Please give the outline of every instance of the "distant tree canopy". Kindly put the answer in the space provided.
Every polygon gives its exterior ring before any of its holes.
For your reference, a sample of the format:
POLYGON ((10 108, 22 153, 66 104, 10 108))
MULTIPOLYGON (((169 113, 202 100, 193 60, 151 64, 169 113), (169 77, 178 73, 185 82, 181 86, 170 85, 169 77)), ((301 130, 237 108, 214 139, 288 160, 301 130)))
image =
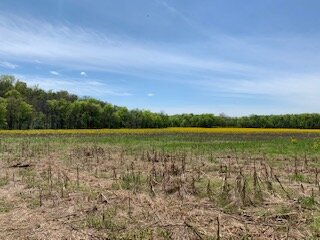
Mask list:
POLYGON ((0 128, 3 129, 70 129, 93 128, 154 128, 177 127, 238 127, 261 128, 320 128, 320 114, 297 114, 275 115, 252 115, 244 117, 230 117, 223 115, 218 116, 211 114, 182 114, 169 116, 163 113, 155 113, 145 110, 129 110, 125 107, 117 106, 91 98, 81 98, 66 91, 51 92, 40 89, 36 86, 32 87, 28 87, 26 83, 16 79, 12 76, 4 75, 0 77, 0 128))

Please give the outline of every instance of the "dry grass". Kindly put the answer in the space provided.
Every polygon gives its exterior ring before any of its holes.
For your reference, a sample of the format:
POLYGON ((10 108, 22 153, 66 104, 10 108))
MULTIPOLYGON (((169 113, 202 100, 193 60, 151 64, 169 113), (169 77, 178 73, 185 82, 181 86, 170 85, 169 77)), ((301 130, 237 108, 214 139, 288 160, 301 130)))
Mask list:
POLYGON ((167 152, 153 149, 131 152, 124 147, 107 144, 87 143, 65 144, 54 142, 35 143, 30 140, 20 143, 1 141, 0 152, 0 239, 315 239, 319 238, 319 213, 320 190, 317 166, 317 158, 307 156, 274 156, 270 157, 265 154, 207 152, 200 154, 179 151, 167 152))

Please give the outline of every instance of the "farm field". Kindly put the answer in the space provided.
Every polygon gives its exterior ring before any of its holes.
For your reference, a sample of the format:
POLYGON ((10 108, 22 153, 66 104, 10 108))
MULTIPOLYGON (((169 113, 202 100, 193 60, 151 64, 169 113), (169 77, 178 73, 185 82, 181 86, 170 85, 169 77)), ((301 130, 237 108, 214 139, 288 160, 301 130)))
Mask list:
POLYGON ((320 162, 320 130, 209 128, 169 128, 167 129, 75 130, 54 130, 0 131, 0 239, 320 239, 320 186, 319 182, 320 162))

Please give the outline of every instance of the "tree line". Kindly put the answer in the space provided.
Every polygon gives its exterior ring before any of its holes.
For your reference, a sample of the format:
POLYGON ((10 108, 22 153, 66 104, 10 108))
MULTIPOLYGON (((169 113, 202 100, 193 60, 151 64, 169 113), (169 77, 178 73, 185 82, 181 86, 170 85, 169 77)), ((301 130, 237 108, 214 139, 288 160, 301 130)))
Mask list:
POLYGON ((36 86, 29 87, 25 82, 19 80, 12 76, 2 75, 0 78, 0 129, 70 129, 93 128, 154 128, 177 127, 239 127, 262 128, 320 128, 320 114, 297 114, 275 115, 252 115, 244 117, 229 117, 224 115, 204 114, 180 114, 170 116, 164 113, 156 113, 146 110, 140 110, 138 109, 130 110, 125 107, 118 106, 89 97, 80 98, 77 96, 66 91, 60 91, 56 92, 43 90, 36 86))

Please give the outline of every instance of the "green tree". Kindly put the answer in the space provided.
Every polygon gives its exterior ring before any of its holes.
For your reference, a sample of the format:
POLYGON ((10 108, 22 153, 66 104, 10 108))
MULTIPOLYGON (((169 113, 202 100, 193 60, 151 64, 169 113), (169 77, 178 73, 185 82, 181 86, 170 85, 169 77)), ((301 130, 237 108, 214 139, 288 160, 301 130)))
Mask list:
POLYGON ((23 100, 20 93, 16 90, 15 89, 8 91, 5 95, 5 97, 7 101, 7 121, 9 129, 13 129, 17 128, 20 129, 25 128, 29 128, 31 124, 32 118, 33 107, 29 104, 24 101, 23 100))
POLYGON ((102 123, 102 127, 107 128, 112 128, 114 124, 115 120, 114 119, 114 114, 115 110, 113 106, 111 104, 107 104, 103 107, 102 112, 101 119, 102 123))
POLYGON ((61 99, 59 100, 49 100, 47 101, 48 111, 49 120, 50 124, 50 128, 57 129, 62 129, 67 127, 67 117, 69 105, 68 101, 64 100, 66 99, 61 99))
POLYGON ((14 88, 13 85, 15 80, 13 76, 3 75, 4 76, 0 76, 0 97, 5 97, 5 95, 6 93, 14 88))
POLYGON ((7 103, 5 99, 1 98, 0 99, 0 128, 5 128, 7 123, 6 121, 7 107, 7 103))
POLYGON ((101 108, 100 102, 94 99, 86 99, 80 101, 82 105, 82 112, 81 117, 84 128, 100 128, 101 124, 102 106, 101 108))

